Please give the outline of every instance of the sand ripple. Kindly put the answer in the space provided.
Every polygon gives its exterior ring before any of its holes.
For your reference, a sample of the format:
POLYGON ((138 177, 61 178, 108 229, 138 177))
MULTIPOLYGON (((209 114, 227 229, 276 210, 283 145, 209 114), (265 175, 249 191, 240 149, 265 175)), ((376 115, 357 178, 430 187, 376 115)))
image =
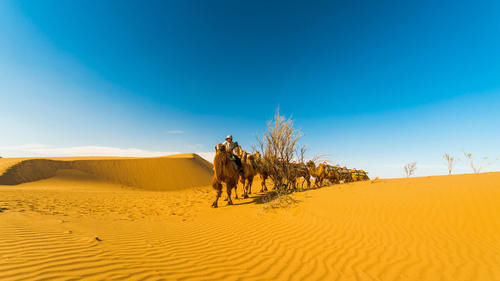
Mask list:
POLYGON ((299 203, 288 209, 269 210, 249 199, 234 201, 239 205, 212 209, 208 205, 214 194, 207 188, 174 192, 148 192, 96 180, 85 182, 65 179, 63 175, 45 181, 0 189, 0 207, 5 209, 0 215, 0 227, 2 234, 0 241, 0 280, 378 280, 500 280, 500 180, 500 173, 487 174, 393 180, 382 180, 375 183, 365 182, 335 186, 294 194, 299 203))

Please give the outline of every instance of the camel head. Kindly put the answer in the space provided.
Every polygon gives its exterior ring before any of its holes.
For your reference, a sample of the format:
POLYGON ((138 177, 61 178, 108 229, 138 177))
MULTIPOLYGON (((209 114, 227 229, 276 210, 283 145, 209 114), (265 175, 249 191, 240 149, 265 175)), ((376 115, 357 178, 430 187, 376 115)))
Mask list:
POLYGON ((225 151, 225 147, 222 143, 218 143, 215 147, 215 151, 217 152, 221 151, 225 151))
POLYGON ((255 156, 252 154, 246 154, 247 159, 253 161, 255 161, 255 156))
POLYGON ((258 151, 254 153, 254 158, 256 161, 260 161, 261 159, 261 155, 259 151, 258 151))
POLYGON ((215 147, 216 151, 216 154, 214 160, 214 164, 216 160, 225 165, 230 162, 230 154, 227 150, 226 152, 226 147, 221 143, 220 143, 215 147))

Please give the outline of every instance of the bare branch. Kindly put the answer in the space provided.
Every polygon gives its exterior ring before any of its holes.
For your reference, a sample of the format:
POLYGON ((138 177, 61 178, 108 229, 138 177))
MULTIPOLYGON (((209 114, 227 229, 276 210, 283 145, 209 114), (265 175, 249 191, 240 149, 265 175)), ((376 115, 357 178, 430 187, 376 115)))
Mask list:
POLYGON ((456 164, 459 160, 454 158, 454 157, 447 153, 446 152, 443 156, 444 161, 447 166, 449 173, 450 176, 451 174, 453 169, 456 164))
POLYGON ((259 150, 263 157, 261 163, 268 173, 278 191, 286 191, 295 180, 295 175, 292 163, 295 157, 299 161, 303 162, 306 150, 305 145, 298 149, 298 143, 303 135, 301 131, 294 128, 293 122, 289 117, 288 119, 280 115, 278 108, 273 120, 268 122, 266 131, 262 137, 257 139, 258 141, 257 150, 259 150))
POLYGON ((490 161, 488 157, 483 157, 479 163, 478 165, 477 162, 475 162, 473 158, 472 153, 463 152, 465 157, 468 161, 469 162, 469 166, 472 168, 473 172, 477 174, 479 173, 485 168, 491 165, 497 161, 499 159, 498 158, 491 161, 490 161))
POLYGON ((413 163, 409 163, 405 165, 404 166, 404 170, 407 177, 409 177, 413 175, 416 169, 416 162, 411 162, 413 163))

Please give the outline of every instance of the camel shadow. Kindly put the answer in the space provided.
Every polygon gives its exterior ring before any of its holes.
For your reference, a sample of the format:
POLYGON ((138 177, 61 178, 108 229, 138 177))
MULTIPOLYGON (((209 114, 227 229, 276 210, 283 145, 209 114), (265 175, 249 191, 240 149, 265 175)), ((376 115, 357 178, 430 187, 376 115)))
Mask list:
MULTIPOLYGON (((268 203, 278 198, 280 195, 277 191, 271 190, 273 191, 260 192, 251 194, 255 196, 249 196, 249 198, 245 199, 241 198, 233 200, 233 205, 236 206, 255 204, 259 205, 268 203), (250 201, 242 202, 234 202, 234 200, 249 200, 247 199, 251 199, 250 201)), ((303 192, 308 190, 298 190, 293 192, 303 192)), ((298 200, 295 200, 297 203, 302 201, 298 200)), ((290 194, 286 194, 288 195, 292 194, 291 192, 290 194)))
POLYGON ((0 213, 5 212, 3 211, 8 210, 8 208, 0 207, 0 213))

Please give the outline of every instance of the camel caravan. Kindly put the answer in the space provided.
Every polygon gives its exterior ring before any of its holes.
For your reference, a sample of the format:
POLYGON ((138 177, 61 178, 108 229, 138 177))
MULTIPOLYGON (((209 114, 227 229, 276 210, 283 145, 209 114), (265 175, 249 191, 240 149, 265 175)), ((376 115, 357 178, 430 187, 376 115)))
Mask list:
MULTIPOLYGON (((311 160, 306 163, 298 163, 295 161, 286 162, 279 159, 273 159, 273 161, 263 161, 265 160, 258 151, 252 154, 245 151, 237 143, 232 141, 232 135, 227 135, 225 143, 220 143, 215 147, 216 153, 214 160, 214 176, 212 184, 217 193, 216 198, 211 207, 218 208, 218 200, 222 194, 223 184, 226 184, 228 205, 232 205, 231 193, 234 188, 235 199, 238 199, 237 188, 239 181, 243 187, 243 198, 248 198, 252 191, 251 189, 254 178, 259 175, 261 179, 261 192, 269 191, 265 182, 277 174, 274 165, 286 168, 286 191, 292 191, 297 190, 300 182, 300 188, 304 188, 304 184, 307 183, 307 188, 318 188, 325 185, 353 182, 358 181, 369 180, 368 173, 362 170, 350 169, 343 167, 330 165, 325 162, 318 164, 311 160), (311 181, 314 177, 314 185, 311 186, 311 181), (271 167, 269 163, 275 164, 271 167)), ((277 189, 276 180, 273 189, 277 189)))

